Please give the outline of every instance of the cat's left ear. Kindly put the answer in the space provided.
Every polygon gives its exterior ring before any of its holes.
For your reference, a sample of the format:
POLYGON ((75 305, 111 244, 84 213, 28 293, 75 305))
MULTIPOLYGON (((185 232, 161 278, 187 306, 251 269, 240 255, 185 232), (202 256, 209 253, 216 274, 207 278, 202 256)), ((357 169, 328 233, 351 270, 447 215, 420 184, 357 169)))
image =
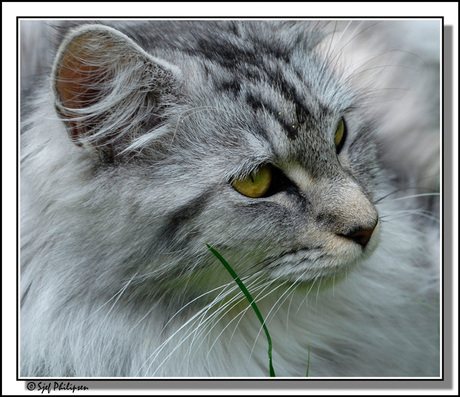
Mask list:
POLYGON ((144 131, 153 128, 164 119, 167 105, 175 102, 180 84, 180 71, 174 66, 147 53, 127 36, 112 28, 100 25, 86 25, 70 33, 61 46, 55 61, 52 76, 52 80, 55 97, 55 107, 65 123, 70 137, 76 144, 89 146, 104 154, 101 158, 112 160, 116 154, 124 149, 133 139, 144 131))

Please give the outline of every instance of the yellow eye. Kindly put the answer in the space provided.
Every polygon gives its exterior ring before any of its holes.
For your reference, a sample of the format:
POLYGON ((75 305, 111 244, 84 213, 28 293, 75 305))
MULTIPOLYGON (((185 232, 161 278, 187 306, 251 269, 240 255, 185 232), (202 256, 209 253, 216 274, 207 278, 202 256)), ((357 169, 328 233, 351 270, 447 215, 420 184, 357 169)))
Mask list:
POLYGON ((345 138, 346 131, 345 130, 345 124, 343 118, 342 118, 339 123, 335 134, 334 141, 334 142, 338 152, 341 148, 344 142, 345 138))
POLYGON ((253 198, 257 198, 261 197, 266 193, 270 186, 272 177, 272 172, 270 166, 267 165, 260 168, 253 172, 249 175, 245 177, 240 178, 232 180, 232 186, 240 193, 246 196, 253 198))

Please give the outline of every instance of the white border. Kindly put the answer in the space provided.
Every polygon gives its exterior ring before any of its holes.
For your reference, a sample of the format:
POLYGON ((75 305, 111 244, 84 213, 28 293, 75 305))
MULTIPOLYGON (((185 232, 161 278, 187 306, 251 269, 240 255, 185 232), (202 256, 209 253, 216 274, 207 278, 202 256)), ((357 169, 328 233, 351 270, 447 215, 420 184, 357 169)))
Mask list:
MULTIPOLYGON (((309 3, 305 2, 259 3, 103 3, 37 3, 2 3, 2 53, 3 57, 2 90, 3 99, 2 130, 2 186, 3 190, 2 223, 3 248, 2 261, 2 315, 3 323, 2 343, 3 347, 2 362, 2 395, 18 395, 26 393, 24 382, 16 382, 16 313, 15 309, 16 295, 16 177, 15 173, 16 127, 16 105, 14 100, 16 91, 16 49, 16 16, 57 17, 65 16, 92 17, 99 15, 143 17, 179 17, 184 16, 193 17, 224 16, 233 17, 319 17, 329 15, 333 17, 348 16, 357 17, 444 16, 446 25, 453 26, 453 101, 452 108, 454 113, 453 128, 453 174, 454 208, 453 215, 454 229, 453 242, 458 241, 458 137, 458 116, 456 110, 458 106, 458 2, 446 3, 439 2, 425 3, 309 3)), ((102 395, 139 394, 151 394, 160 393, 164 395, 178 394, 197 395, 219 394, 224 395, 252 395, 256 394, 273 395, 286 394, 277 389, 267 389, 189 390, 179 389, 137 389, 133 391, 126 389, 105 391, 96 389, 90 390, 90 394, 102 395)), ((335 390, 315 389, 311 391, 318 395, 331 394, 343 395, 382 394, 413 394, 414 390, 402 389, 378 390, 367 389, 335 390)), ((458 353, 457 339, 458 333, 457 303, 458 299, 458 287, 456 283, 453 293, 454 355, 453 375, 457 373, 458 353)), ((436 394, 441 395, 458 395, 458 380, 454 379, 453 390, 434 390, 430 388, 415 390, 418 395, 436 394)), ((458 281, 458 250, 455 246, 453 257, 453 279, 458 281)), ((290 389, 285 392, 292 395, 304 394, 305 390, 290 389)), ((54 394, 72 394, 71 392, 63 393, 54 392, 54 394)))

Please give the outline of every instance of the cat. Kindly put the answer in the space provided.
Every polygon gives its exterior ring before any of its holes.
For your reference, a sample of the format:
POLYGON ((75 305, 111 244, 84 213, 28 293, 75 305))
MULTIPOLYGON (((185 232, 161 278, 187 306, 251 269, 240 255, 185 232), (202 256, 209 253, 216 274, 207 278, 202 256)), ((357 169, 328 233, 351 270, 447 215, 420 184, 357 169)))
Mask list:
MULTIPOLYGON (((410 21, 248 21, 140 21, 52 21, 58 42, 51 71, 26 85, 21 99, 20 240, 20 377, 269 377, 268 339, 249 301, 208 245, 229 263, 256 302, 271 337, 273 367, 276 377, 308 377, 440 377, 440 366, 439 167, 439 54, 431 36, 402 40, 412 32, 410 21)), ((420 21, 415 32, 439 34, 439 24, 420 21)))

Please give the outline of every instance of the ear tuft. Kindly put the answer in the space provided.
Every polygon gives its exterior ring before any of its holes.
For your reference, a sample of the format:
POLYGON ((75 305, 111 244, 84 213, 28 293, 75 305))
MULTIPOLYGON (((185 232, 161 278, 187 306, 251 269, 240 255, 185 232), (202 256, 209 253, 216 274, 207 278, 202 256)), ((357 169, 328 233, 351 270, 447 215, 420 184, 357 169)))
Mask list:
POLYGON ((55 62, 53 73, 53 81, 56 109, 66 124, 71 139, 77 144, 89 143, 105 154, 105 158, 111 159, 145 129, 147 123, 161 120, 166 106, 173 101, 177 79, 174 67, 148 54, 128 37, 114 29, 101 25, 87 25, 71 33, 62 44, 55 62))

